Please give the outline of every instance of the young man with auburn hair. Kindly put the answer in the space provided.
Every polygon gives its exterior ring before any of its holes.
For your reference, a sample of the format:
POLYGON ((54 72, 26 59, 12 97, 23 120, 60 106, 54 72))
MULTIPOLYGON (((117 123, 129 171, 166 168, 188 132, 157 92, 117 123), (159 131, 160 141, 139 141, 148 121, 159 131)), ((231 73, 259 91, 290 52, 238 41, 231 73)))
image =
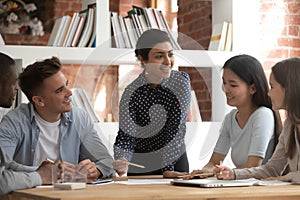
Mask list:
POLYGON ((79 108, 72 108, 71 101, 72 92, 68 87, 68 81, 62 72, 60 60, 55 57, 36 62, 26 67, 19 77, 19 86, 29 100, 29 104, 22 104, 15 109, 4 116, 0 126, 0 144, 6 153, 17 162, 25 165, 37 167, 47 158, 57 161, 61 161, 63 165, 76 166, 87 172, 87 181, 95 181, 101 177, 110 177, 114 175, 112 167, 113 159, 99 137, 89 116, 85 111, 79 108))

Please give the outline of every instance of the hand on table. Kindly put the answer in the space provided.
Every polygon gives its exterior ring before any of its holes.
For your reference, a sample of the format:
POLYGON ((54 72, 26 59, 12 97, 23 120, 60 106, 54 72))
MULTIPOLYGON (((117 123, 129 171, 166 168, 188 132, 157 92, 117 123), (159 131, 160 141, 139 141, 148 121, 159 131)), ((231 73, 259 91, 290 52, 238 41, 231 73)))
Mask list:
POLYGON ((216 166, 215 170, 214 168, 214 172, 215 176, 219 179, 226 180, 234 180, 236 178, 233 170, 225 166, 217 165, 216 166))
POLYGON ((113 169, 117 172, 119 176, 121 176, 127 173, 128 171, 128 167, 129 163, 126 159, 122 157, 122 158, 119 159, 114 161, 113 164, 113 169))
POLYGON ((44 161, 38 168, 36 171, 38 172, 42 180, 42 184, 52 184, 52 166, 53 164, 48 161, 44 161))
POLYGON ((209 177, 214 176, 214 173, 212 172, 208 172, 205 170, 201 170, 197 169, 199 170, 193 170, 190 174, 182 176, 177 177, 180 178, 187 180, 192 179, 196 177, 202 178, 206 178, 209 177))
POLYGON ((285 181, 285 176, 278 176, 276 177, 269 177, 261 180, 272 180, 285 181))
POLYGON ((87 173, 87 182, 93 182, 97 180, 100 177, 101 173, 98 169, 97 170, 96 164, 88 159, 82 161, 76 166, 76 170, 77 169, 80 171, 87 173))
POLYGON ((184 172, 170 171, 164 171, 163 173, 163 177, 166 178, 177 178, 181 176, 184 176, 189 174, 188 172, 184 172))

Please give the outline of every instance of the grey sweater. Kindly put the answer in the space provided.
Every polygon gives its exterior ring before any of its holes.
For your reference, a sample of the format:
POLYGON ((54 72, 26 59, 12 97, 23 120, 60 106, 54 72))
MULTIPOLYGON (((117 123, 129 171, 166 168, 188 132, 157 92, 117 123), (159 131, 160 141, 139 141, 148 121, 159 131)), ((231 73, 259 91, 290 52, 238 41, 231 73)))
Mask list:
POLYGON ((15 162, 8 158, 8 157, 3 151, 1 147, 0 148, 0 196, 8 193, 14 190, 20 189, 31 188, 42 184, 42 180, 39 174, 31 169, 31 168, 19 164, 15 162))
MULTIPOLYGON (((290 132, 289 133, 290 125, 286 122, 279 138, 279 141, 273 154, 273 155, 266 164, 261 166, 257 167, 242 169, 233 169, 237 179, 255 178, 259 179, 263 178, 281 176, 287 166, 289 166, 289 173, 285 175, 284 180, 291 182, 300 182, 300 144, 296 139, 296 147, 292 158, 287 158, 286 153, 288 147, 288 143, 290 132)), ((297 136, 295 131, 294 135, 297 136)))

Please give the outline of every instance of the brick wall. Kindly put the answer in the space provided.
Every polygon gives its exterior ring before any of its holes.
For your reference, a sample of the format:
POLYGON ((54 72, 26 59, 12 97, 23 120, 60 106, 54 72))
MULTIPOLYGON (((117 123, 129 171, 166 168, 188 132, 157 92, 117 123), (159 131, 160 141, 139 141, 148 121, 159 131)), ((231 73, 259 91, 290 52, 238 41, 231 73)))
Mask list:
MULTIPOLYGON (((208 48, 211 32, 211 1, 204 1, 182 0, 178 0, 178 4, 179 8, 177 17, 179 37, 178 41, 183 49, 197 49, 199 50, 208 48)), ((191 85, 195 92, 197 98, 201 116, 203 121, 211 121, 211 96, 209 91, 211 91, 211 70, 208 68, 198 68, 182 67, 179 69, 188 73, 190 77, 191 81, 191 85)))
POLYGON ((263 65, 267 74, 269 74, 270 70, 274 63, 285 58, 292 57, 300 57, 300 2, 296 0, 286 0, 279 2, 270 1, 266 0, 261 0, 261 5, 260 9, 261 17, 261 43, 263 44, 263 48, 259 51, 263 59, 263 65))
MULTIPOLYGON (((299 0, 285 0, 281 1, 265 0, 261 0, 260 12, 261 16, 260 29, 260 33, 261 37, 259 42, 262 44, 262 49, 257 49, 267 77, 269 77, 271 67, 277 62, 288 57, 300 57, 300 4, 299 0)), ((206 50, 209 43, 209 38, 211 31, 211 1, 178 0, 179 7, 178 18, 178 22, 179 32, 183 33, 194 39, 206 50)), ((198 82, 192 81, 193 88, 196 89, 196 93, 203 120, 210 120, 211 114, 209 108, 210 95, 204 96, 206 89, 201 90, 206 83, 202 80, 194 79, 198 82)), ((198 72, 195 70, 187 69, 192 79, 199 76, 198 72)), ((181 46, 188 48, 189 44, 181 46)), ((181 42, 184 44, 185 40, 181 42)))
MULTIPOLYGON (((272 65, 276 62, 287 57, 300 56, 300 37, 299 33, 300 25, 300 4, 298 0, 285 0, 281 1, 261 0, 261 5, 260 9, 261 17, 261 43, 263 48, 258 50, 265 70, 268 77, 272 65)), ((179 42, 183 49, 207 49, 211 32, 211 1, 178 0, 178 20, 179 42)), ((183 67, 179 68, 190 74, 192 86, 196 93, 201 113, 202 119, 206 121, 211 119, 211 99, 209 91, 211 91, 211 72, 209 69, 183 67)), ((53 18, 48 19, 45 24, 51 24, 56 17, 64 15, 72 11, 77 11, 81 9, 81 0, 55 0, 53 4, 55 9, 53 18)), ((4 35, 4 39, 7 44, 42 45, 46 45, 49 37, 49 33, 44 36, 38 37, 15 35, 4 35)), ((110 10, 118 12, 124 17, 127 11, 131 9, 131 5, 137 5, 142 7, 149 6, 150 1, 142 0, 110 0, 110 10)), ((106 72, 115 77, 118 72, 116 67, 106 72)), ((99 78, 97 81, 106 85, 106 78, 99 78)), ((100 91, 101 89, 93 87, 94 91, 100 91)), ((68 67, 69 72, 73 67, 68 67)), ((108 83, 115 85, 115 82, 108 83)), ((114 77, 113 81, 117 81, 114 77)), ((92 100, 95 100, 94 95, 92 100)), ((165 11, 165 14, 169 13, 165 11)))

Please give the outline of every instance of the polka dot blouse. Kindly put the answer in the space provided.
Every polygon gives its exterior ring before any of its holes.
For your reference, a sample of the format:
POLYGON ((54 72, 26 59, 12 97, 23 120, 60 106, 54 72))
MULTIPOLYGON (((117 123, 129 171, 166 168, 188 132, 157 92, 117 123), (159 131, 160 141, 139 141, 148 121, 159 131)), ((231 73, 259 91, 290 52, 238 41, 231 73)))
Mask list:
POLYGON ((115 160, 124 157, 130 161, 134 158, 136 162, 145 164, 148 170, 156 170, 158 169, 174 171, 174 165, 182 154, 185 152, 185 144, 184 139, 186 131, 186 124, 187 116, 191 95, 190 80, 188 75, 184 72, 172 70, 170 77, 166 79, 156 88, 151 87, 147 82, 145 78, 145 72, 141 73, 138 78, 126 87, 121 99, 120 105, 119 128, 114 147, 114 152, 115 160), (153 158, 156 162, 152 162, 153 158), (149 163, 146 162, 148 159, 149 163))

